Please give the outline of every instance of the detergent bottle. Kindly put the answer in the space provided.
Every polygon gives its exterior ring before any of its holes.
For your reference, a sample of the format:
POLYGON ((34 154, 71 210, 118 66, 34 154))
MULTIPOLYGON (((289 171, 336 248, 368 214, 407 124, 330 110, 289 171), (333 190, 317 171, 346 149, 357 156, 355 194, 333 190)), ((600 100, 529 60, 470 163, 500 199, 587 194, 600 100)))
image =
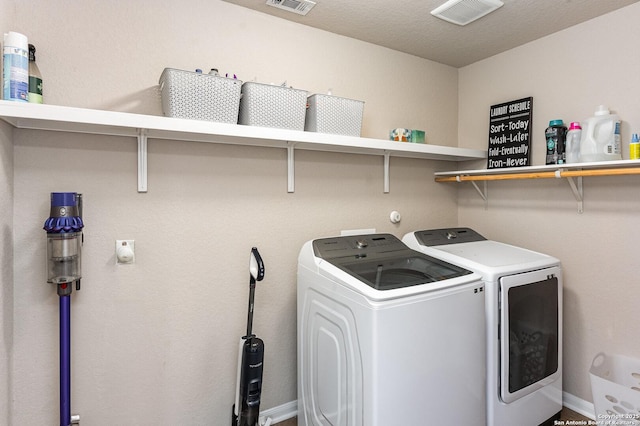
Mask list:
POLYGON ((546 165, 557 164, 564 164, 566 159, 565 149, 566 141, 567 129, 563 122, 564 121, 560 119, 549 121, 549 126, 545 131, 546 145, 547 147, 545 163, 546 165))
POLYGON ((620 122, 619 117, 615 114, 611 114, 606 106, 600 105, 595 112, 594 116, 589 118, 583 122, 580 146, 580 162, 592 162, 614 160, 622 160, 621 152, 620 129, 620 122))
POLYGON ((579 122, 571 122, 567 135, 566 142, 566 163, 578 163, 580 160, 580 143, 582 132, 581 126, 579 122))
POLYGON ((636 160, 640 159, 640 136, 636 133, 632 134, 632 139, 629 145, 629 149, 630 153, 629 158, 631 160, 636 160))

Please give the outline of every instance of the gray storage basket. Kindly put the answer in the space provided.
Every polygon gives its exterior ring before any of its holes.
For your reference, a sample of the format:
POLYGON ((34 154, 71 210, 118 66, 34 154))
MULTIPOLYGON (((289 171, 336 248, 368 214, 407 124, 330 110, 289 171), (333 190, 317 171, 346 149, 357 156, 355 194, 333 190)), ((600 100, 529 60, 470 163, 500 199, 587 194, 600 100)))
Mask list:
POLYGON ((307 91, 285 87, 251 82, 245 82, 242 86, 242 95, 238 123, 246 125, 298 130, 304 130, 306 104, 307 100, 307 91))
POLYGON ((163 111, 166 116, 174 117, 237 124, 242 81, 213 75, 186 71, 169 68, 165 68, 160 78, 160 85, 163 111))
POLYGON ((308 107, 306 116, 305 129, 306 131, 354 136, 360 136, 362 123, 364 102, 356 100, 321 94, 316 94, 308 97, 308 107))

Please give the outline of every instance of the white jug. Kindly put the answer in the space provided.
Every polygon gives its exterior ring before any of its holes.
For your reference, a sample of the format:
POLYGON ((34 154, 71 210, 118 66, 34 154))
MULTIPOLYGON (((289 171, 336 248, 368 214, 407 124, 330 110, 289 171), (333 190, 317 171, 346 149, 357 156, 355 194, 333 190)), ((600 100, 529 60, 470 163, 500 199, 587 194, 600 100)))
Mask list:
POLYGON ((594 117, 589 118, 583 122, 580 146, 580 162, 591 162, 615 160, 622 160, 621 152, 620 129, 620 120, 616 114, 611 114, 606 106, 600 105, 597 109, 594 117))

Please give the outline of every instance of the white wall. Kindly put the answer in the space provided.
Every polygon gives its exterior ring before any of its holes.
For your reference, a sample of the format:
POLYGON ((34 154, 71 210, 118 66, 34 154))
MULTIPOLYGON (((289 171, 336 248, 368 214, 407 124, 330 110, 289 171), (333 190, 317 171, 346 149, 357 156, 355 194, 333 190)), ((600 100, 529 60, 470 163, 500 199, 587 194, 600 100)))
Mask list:
MULTIPOLYGON (((639 177, 584 177, 584 214, 578 214, 576 202, 566 181, 546 180, 495 182, 489 183, 489 205, 487 211, 474 189, 462 185, 459 194, 459 224, 473 227, 486 236, 548 253, 561 259, 564 269, 565 286, 564 295, 564 387, 566 391, 587 401, 592 401, 588 372, 592 360, 598 352, 617 353, 640 358, 640 341, 638 337, 637 302, 640 298, 637 269, 640 229, 637 224, 640 206, 639 177)), ((534 98, 532 164, 544 164, 544 130, 550 120, 560 118, 566 122, 582 120, 592 115, 597 105, 605 104, 621 116, 624 158, 628 158, 628 143, 633 132, 640 132, 640 109, 637 104, 640 93, 640 57, 637 53, 637 42, 640 38, 640 4, 636 4, 461 69, 459 73, 459 133, 461 146, 486 150, 488 143, 489 106, 527 96, 534 98)))
MULTIPOLYGON (((286 194, 286 153, 280 150, 151 140, 149 144, 149 194, 136 193, 136 146, 132 139, 14 130, 0 127, 2 146, 2 226, 14 242, 13 247, 3 238, 0 374, 12 369, 0 391, 0 407, 13 424, 51 424, 57 420, 57 295, 44 279, 45 236, 42 228, 51 191, 79 191, 85 195, 86 234, 83 290, 73 295, 73 408, 88 425, 109 425, 124 418, 131 424, 227 424, 234 384, 237 340, 245 328, 248 249, 257 244, 266 261, 267 276, 258 288, 255 330, 268 344, 263 409, 295 400, 295 273, 297 252, 303 241, 353 228, 370 227, 400 235, 417 228, 466 224, 493 238, 536 249, 560 257, 565 268, 565 390, 591 401, 587 372, 591 359, 599 350, 638 356, 636 312, 638 293, 633 256, 639 231, 635 224, 640 202, 636 177, 585 178, 585 213, 579 215, 566 181, 534 181, 491 183, 488 211, 470 187, 433 183, 433 171, 457 168, 456 164, 392 158, 391 194, 382 194, 382 159, 374 157, 298 151, 296 158, 296 194, 286 194), (115 268, 112 248, 116 238, 136 238, 137 264, 115 268), (400 226, 390 225, 387 214, 395 208, 404 215, 400 226)), ((365 100, 364 136, 384 138, 389 128, 401 126, 424 128, 430 143, 461 146, 486 149, 489 105, 525 96, 534 96, 534 164, 543 163, 542 133, 549 119, 579 120, 590 116, 595 105, 604 102, 622 116, 625 148, 631 133, 640 131, 637 104, 639 59, 635 54, 640 8, 638 4, 459 70, 382 48, 293 24, 217 1, 190 1, 188 9, 176 2, 141 1, 125 3, 91 1, 75 4, 56 0, 7 3, 15 19, 0 18, 0 31, 23 31, 38 48, 38 62, 45 77, 45 98, 47 103, 153 114, 161 114, 156 82, 164 66, 186 69, 215 66, 244 80, 283 82, 318 93, 332 87, 334 94, 365 100)))
MULTIPOLYGON (((13 148, 11 127, 4 123, 0 123, 0 233, 1 237, 0 250, 0 271, 2 275, 0 282, 0 363, 0 402, 0 425, 9 424, 11 404, 10 400, 12 379, 11 372, 11 358, 13 339, 13 206, 14 195, 13 190, 13 148)), ((13 7, 8 0, 0 0, 0 29, 8 29, 7 25, 14 18, 13 7)), ((0 83, 3 78, 0 74, 0 83)), ((6 31, 0 31, 1 35, 6 31)))
MULTIPOLYGON (((72 296, 72 409, 88 425, 175 425, 228 424, 235 383, 237 341, 246 329, 249 249, 257 245, 266 263, 266 278, 257 288, 254 331, 266 341, 265 380, 262 408, 267 409, 296 399, 295 308, 297 254, 305 240, 338 233, 342 229, 369 227, 400 236, 413 229, 457 224, 457 188, 433 183, 433 171, 458 167, 453 163, 391 158, 391 193, 384 195, 382 157, 296 151, 296 193, 286 193, 286 150, 149 140, 149 193, 136 193, 136 144, 134 139, 14 130, 13 149, 14 232, 13 289, 3 280, 5 292, 13 292, 12 424, 54 424, 58 415, 57 295, 45 281, 45 234, 41 226, 49 211, 50 191, 76 191, 84 193, 85 242, 83 256, 83 289, 72 296), (136 239, 136 265, 116 267, 113 256, 115 239, 136 239), (399 210, 404 217, 400 226, 389 223, 390 211, 399 210)), ((391 127, 406 126, 426 129, 429 142, 455 146, 457 138, 457 69, 291 23, 218 1, 195 0, 186 7, 175 1, 102 2, 95 0, 78 3, 56 0, 21 2, 11 29, 27 34, 38 50, 38 62, 45 79, 46 103, 154 114, 161 114, 156 84, 164 66, 186 69, 214 67, 237 74, 241 79, 288 83, 315 93, 331 87, 334 94, 366 101, 363 135, 384 138, 391 127)))
POLYGON ((334 95, 366 101, 363 136, 386 138, 390 129, 402 126, 425 129, 430 143, 455 146, 457 131, 457 73, 454 68, 351 39, 309 28, 220 1, 195 0, 186 6, 174 0, 139 0, 107 6, 96 0, 75 4, 58 0, 47 2, 31 1, 39 6, 18 8, 17 30, 27 34, 38 50, 37 61, 45 79, 46 103, 161 115, 157 80, 165 67, 190 70, 217 67, 221 73, 235 74, 243 81, 256 80, 265 83, 283 83, 315 93, 325 93, 330 87, 334 95))
POLYGON ((2 385, 0 385, 0 424, 8 424, 10 416, 10 386, 12 381, 11 368, 11 359, 13 340, 13 317, 14 313, 13 304, 13 205, 14 198, 13 185, 13 154, 12 131, 10 126, 4 123, 0 125, 0 233, 1 237, 0 250, 0 270, 2 274, 0 285, 0 375, 2 379, 2 385))

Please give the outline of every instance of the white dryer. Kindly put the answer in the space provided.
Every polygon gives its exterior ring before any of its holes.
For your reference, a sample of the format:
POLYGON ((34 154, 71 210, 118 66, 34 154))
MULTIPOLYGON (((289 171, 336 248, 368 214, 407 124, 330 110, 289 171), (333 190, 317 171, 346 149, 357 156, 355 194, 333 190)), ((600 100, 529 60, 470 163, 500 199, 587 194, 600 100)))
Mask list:
POLYGON ((485 283, 487 354, 487 425, 492 426, 518 425, 523 426, 552 425, 559 418, 562 407, 562 274, 559 260, 547 255, 487 239, 469 228, 450 228, 418 231, 405 235, 402 240, 410 247, 429 255, 481 274, 485 283))
POLYGON ((455 426, 476 424, 485 417, 485 375, 484 292, 481 277, 475 273, 409 249, 397 238, 388 233, 312 240, 303 245, 299 256, 297 308, 298 358, 298 425, 365 426, 415 425, 455 426))

